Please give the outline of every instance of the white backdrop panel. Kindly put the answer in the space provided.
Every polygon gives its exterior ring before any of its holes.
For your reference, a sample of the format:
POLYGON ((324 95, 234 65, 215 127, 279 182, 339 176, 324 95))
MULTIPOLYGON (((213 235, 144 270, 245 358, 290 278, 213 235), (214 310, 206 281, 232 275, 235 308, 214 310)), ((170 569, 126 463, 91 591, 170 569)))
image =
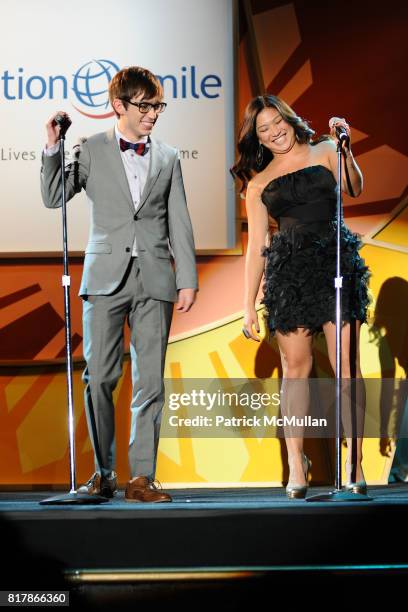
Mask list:
MULTIPOLYGON (((0 108, 1 126, 0 193, 1 199, 0 252, 50 252, 61 250, 61 232, 60 211, 45 210, 41 201, 39 182, 42 149, 45 143, 45 124, 48 116, 56 110, 66 110, 74 121, 67 135, 67 152, 79 138, 109 129, 116 122, 107 103, 107 84, 117 69, 131 65, 145 66, 162 78, 168 107, 160 117, 153 135, 180 149, 187 194, 198 249, 220 249, 232 247, 235 243, 234 226, 235 211, 233 185, 228 170, 233 161, 234 98, 233 85, 233 0, 74 0, 59 5, 51 0, 20 0, 12 3, 1 0, 2 22, 0 42, 0 108)), ((88 211, 85 195, 81 193, 69 205, 69 250, 82 251, 86 243, 88 232, 88 211)))

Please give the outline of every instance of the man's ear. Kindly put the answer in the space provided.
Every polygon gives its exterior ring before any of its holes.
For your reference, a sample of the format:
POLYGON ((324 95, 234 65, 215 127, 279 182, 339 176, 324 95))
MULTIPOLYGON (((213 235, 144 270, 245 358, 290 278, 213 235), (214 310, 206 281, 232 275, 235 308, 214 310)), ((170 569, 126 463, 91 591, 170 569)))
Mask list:
POLYGON ((112 106, 117 115, 122 115, 126 114, 126 110, 127 110, 124 105, 122 100, 118 98, 115 98, 112 102, 112 106))

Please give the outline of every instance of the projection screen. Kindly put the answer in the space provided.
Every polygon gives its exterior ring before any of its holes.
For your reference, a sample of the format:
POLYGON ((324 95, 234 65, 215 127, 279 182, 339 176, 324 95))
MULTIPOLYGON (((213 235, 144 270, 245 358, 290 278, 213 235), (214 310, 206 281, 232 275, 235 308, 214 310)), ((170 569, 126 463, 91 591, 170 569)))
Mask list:
MULTIPOLYGON (((61 226, 60 211, 46 210, 41 201, 39 181, 41 154, 46 138, 45 123, 53 111, 66 110, 74 121, 66 138, 67 153, 80 137, 107 130, 116 123, 106 94, 109 81, 120 68, 138 64, 151 69, 162 81, 168 107, 158 120, 153 136, 180 149, 187 196, 198 250, 228 249, 235 245, 235 203, 234 186, 228 171, 234 160, 234 53, 233 0, 94 0, 72 0, 68 3, 57 4, 51 0, 21 0, 2 4, 3 27, 0 42, 0 101, 1 135, 0 184, 1 202, 0 253, 48 253, 61 251, 61 226)), ((88 228, 88 210, 85 193, 81 193, 68 205, 69 251, 82 252, 87 242, 88 228)))

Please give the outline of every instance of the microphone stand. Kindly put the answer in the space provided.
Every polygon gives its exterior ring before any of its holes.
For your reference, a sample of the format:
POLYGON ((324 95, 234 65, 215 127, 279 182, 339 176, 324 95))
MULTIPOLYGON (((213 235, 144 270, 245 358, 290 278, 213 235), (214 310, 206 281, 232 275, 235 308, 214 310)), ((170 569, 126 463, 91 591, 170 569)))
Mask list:
POLYGON ((337 176, 336 231, 336 275, 334 282, 336 293, 336 366, 335 378, 336 432, 335 477, 335 489, 327 494, 323 494, 307 497, 304 501, 311 502, 347 502, 372 501, 372 498, 364 494, 350 492, 342 487, 342 451, 341 447, 342 439, 342 376, 341 359, 342 337, 341 333, 342 327, 342 283, 343 279, 341 275, 341 227, 343 219, 342 190, 342 142, 347 138, 341 135, 337 143, 337 155, 338 161, 337 176))
POLYGON ((102 496, 83 494, 77 493, 75 454, 74 415, 73 386, 73 366, 71 336, 71 320, 70 289, 71 279, 69 275, 68 245, 67 228, 65 170, 65 135, 71 121, 64 121, 62 117, 58 122, 60 126, 60 153, 62 220, 63 238, 63 269, 62 284, 64 291, 65 339, 66 351, 67 391, 68 413, 68 432, 70 472, 70 492, 52 497, 43 500, 38 503, 45 505, 98 504, 110 501, 102 496))

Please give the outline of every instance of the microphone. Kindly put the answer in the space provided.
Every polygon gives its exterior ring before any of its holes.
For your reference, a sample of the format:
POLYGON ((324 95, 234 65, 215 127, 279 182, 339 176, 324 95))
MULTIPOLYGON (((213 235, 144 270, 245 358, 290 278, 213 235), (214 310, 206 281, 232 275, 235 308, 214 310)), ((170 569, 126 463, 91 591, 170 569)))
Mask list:
POLYGON ((336 126, 335 129, 337 139, 342 143, 344 141, 346 144, 349 140, 349 136, 345 128, 341 126, 336 126))
POLYGON ((54 118, 55 123, 60 127, 60 138, 64 138, 65 134, 69 128, 72 123, 72 122, 67 115, 63 115, 59 114, 54 118))
POLYGON ((77 142, 73 147, 73 154, 76 159, 79 159, 79 157, 81 149, 82 144, 83 144, 88 141, 86 137, 80 137, 77 142))

